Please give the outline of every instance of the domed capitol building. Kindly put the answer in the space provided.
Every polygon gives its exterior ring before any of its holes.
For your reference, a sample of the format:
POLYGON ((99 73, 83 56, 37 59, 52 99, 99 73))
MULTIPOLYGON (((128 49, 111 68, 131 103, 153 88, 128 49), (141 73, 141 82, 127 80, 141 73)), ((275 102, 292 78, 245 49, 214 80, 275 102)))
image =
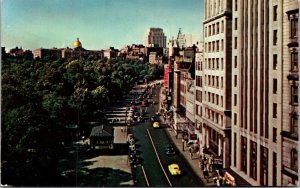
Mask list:
POLYGON ((44 58, 48 56, 48 57, 59 58, 64 58, 79 57, 83 55, 85 56, 92 55, 100 57, 104 56, 103 55, 103 51, 101 50, 87 50, 82 47, 82 43, 80 41, 78 37, 73 43, 73 48, 65 47, 67 48, 59 48, 61 49, 56 48, 48 49, 42 48, 36 49, 33 51, 34 59, 39 58, 43 59, 44 58))

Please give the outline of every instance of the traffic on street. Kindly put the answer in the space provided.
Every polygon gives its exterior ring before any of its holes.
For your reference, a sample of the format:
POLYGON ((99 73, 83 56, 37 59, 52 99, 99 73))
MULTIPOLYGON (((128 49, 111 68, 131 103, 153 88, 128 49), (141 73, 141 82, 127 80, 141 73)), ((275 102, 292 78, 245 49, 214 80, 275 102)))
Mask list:
POLYGON ((202 186, 204 185, 201 180, 196 174, 179 150, 172 142, 167 133, 168 129, 167 125, 162 122, 158 112, 159 91, 161 86, 160 82, 155 84, 143 85, 137 85, 124 101, 123 106, 117 107, 118 111, 111 111, 108 113, 113 114, 119 111, 123 113, 123 116, 119 114, 108 120, 110 121, 117 122, 124 124, 124 129, 127 133, 128 151, 128 164, 131 165, 133 179, 136 186, 159 186, 163 187, 172 186, 189 186, 202 186))

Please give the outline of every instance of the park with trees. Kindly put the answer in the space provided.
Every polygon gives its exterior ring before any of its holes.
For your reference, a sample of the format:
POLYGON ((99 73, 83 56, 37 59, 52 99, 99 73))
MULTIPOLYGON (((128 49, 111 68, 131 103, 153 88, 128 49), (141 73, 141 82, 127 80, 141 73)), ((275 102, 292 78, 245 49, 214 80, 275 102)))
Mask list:
POLYGON ((83 125, 86 122, 95 122, 100 121, 103 112, 117 101, 121 101, 123 96, 127 94, 134 86, 138 80, 154 80, 160 78, 163 74, 163 65, 151 65, 148 63, 137 60, 115 59, 98 59, 94 57, 85 57, 65 59, 54 59, 50 57, 33 60, 29 58, 8 57, 2 60, 2 72, 1 76, 2 82, 1 129, 2 135, 1 150, 1 174, 2 184, 6 184, 16 186, 60 186, 62 180, 58 166, 59 161, 64 154, 66 137, 64 129, 66 125, 71 124, 83 125))

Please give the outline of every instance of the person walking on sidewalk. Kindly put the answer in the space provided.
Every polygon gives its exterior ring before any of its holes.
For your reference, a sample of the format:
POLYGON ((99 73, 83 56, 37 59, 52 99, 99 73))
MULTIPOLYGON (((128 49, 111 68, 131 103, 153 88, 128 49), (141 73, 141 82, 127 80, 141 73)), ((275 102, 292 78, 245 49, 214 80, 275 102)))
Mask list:
POLYGON ((205 178, 208 184, 209 178, 209 174, 208 170, 206 166, 204 166, 203 174, 204 176, 204 180, 205 178))

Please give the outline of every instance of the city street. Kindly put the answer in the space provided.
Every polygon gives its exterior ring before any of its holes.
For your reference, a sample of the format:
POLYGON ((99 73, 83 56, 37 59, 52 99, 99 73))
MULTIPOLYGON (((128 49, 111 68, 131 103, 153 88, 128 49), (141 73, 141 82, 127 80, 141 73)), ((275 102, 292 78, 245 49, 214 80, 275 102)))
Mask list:
MULTIPOLYGON (((152 123, 149 117, 153 116, 158 109, 158 103, 157 105, 159 89, 157 85, 153 90, 152 100, 156 101, 155 105, 151 104, 145 108, 146 110, 147 122, 138 123, 133 127, 129 130, 133 133, 137 140, 136 145, 142 159, 142 164, 150 186, 202 186, 204 185, 199 178, 194 172, 184 157, 178 150, 175 155, 167 156, 165 153, 165 147, 173 142, 171 140, 166 132, 166 125, 162 124, 160 128, 157 129, 153 128, 152 123), (177 163, 182 171, 182 174, 178 176, 171 176, 167 166, 172 163, 177 163), (156 149, 159 159, 159 161, 156 154, 154 149, 156 149), (151 139, 154 143, 152 145, 151 139), (161 161, 161 164, 158 162, 161 161)), ((137 178, 137 186, 146 186, 145 184, 144 177, 142 180, 139 175, 137 178)), ((137 168, 137 170, 141 170, 141 168, 137 168)))

